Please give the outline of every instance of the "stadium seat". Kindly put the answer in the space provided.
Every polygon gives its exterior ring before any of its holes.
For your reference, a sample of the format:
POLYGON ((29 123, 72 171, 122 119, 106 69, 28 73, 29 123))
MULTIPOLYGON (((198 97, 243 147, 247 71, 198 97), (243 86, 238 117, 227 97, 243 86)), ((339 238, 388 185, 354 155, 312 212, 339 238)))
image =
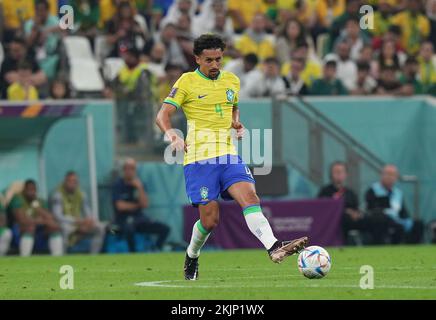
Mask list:
POLYGON ((94 60, 95 58, 93 54, 91 46, 89 41, 86 37, 76 36, 68 36, 64 38, 63 42, 66 52, 67 56, 69 60, 76 59, 81 59, 94 60))
POLYGON ((103 75, 105 80, 109 81, 113 81, 116 77, 118 74, 120 70, 124 65, 124 63, 123 59, 119 58, 107 58, 104 60, 103 67, 103 75))
POLYGON ((95 60, 79 59, 72 59, 69 61, 70 67, 70 82, 72 87, 75 91, 82 92, 101 92, 104 88, 104 83, 102 77, 100 73, 98 64, 95 60))
POLYGON ((108 43, 106 38, 108 37, 105 35, 100 35, 95 37, 94 46, 95 54, 96 58, 99 63, 99 64, 103 64, 104 59, 109 55, 113 47, 113 46, 108 43))
POLYGON ((0 72, 1 70, 1 66, 4 59, 4 50, 2 45, 0 42, 0 72))

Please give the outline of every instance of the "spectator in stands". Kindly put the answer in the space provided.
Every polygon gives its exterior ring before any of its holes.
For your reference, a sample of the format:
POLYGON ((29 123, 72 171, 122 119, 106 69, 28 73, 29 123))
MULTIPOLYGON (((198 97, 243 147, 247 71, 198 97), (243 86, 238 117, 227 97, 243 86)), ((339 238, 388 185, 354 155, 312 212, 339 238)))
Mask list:
POLYGON ((159 42, 155 42, 152 47, 149 54, 150 55, 146 55, 145 60, 146 61, 148 70, 152 72, 157 79, 161 79, 165 77, 166 54, 166 49, 163 43, 159 42))
POLYGON ((276 47, 277 57, 281 65, 289 61, 292 52, 300 43, 307 42, 309 46, 309 54, 312 59, 314 54, 313 44, 311 38, 306 35, 306 31, 303 25, 296 19, 289 19, 285 24, 277 40, 276 47))
POLYGON ((235 46, 243 56, 249 53, 254 53, 261 61, 267 58, 275 55, 275 49, 273 44, 269 38, 266 32, 266 20, 265 15, 261 13, 257 13, 253 18, 251 22, 250 26, 243 34, 240 39, 236 42, 235 46))
POLYGON ((159 35, 154 41, 163 43, 166 49, 166 55, 165 59, 166 63, 176 65, 181 65, 186 71, 189 67, 189 64, 186 58, 182 47, 177 38, 177 29, 175 25, 171 23, 164 26, 159 35))
POLYGON ((301 75, 304 69, 305 62, 301 59, 297 58, 292 58, 290 71, 288 75, 284 78, 287 92, 293 95, 305 95, 309 94, 308 88, 303 79, 301 75))
POLYGON ((378 0, 377 7, 377 9, 374 13, 374 28, 368 30, 370 31, 373 36, 381 36, 385 34, 388 30, 388 29, 391 24, 390 20, 392 15, 393 9, 389 0, 378 0))
POLYGON ((359 204, 358 197, 354 191, 347 186, 347 179, 348 175, 346 163, 339 161, 334 161, 330 167, 330 184, 327 185, 321 188, 318 194, 318 198, 324 198, 343 199, 344 205, 343 213, 341 222, 343 237, 346 244, 349 244, 349 232, 352 230, 358 230, 362 232, 368 230, 368 221, 359 210, 359 204))
POLYGON ((123 165, 123 176, 116 181, 113 187, 113 202, 115 214, 113 229, 118 236, 128 239, 131 245, 133 233, 153 234, 157 235, 156 248, 162 249, 170 230, 168 226, 159 222, 153 221, 144 215, 143 210, 147 208, 149 204, 149 200, 142 181, 137 177, 136 168, 136 161, 130 158, 125 161, 123 165))
POLYGON ((10 244, 12 239, 12 234, 11 230, 7 227, 7 217, 5 209, 3 206, 1 199, 0 200, 0 257, 6 255, 9 249, 10 244))
POLYGON ((425 15, 421 13, 422 8, 422 4, 421 0, 407 0, 407 9, 398 13, 392 17, 391 22, 393 24, 401 27, 402 33, 401 41, 403 46, 406 50, 409 55, 413 55, 418 53, 420 45, 424 40, 426 40, 430 32, 430 24, 428 19, 425 15))
POLYGON ((68 82, 65 81, 61 79, 56 79, 51 83, 50 88, 50 98, 55 100, 68 99, 72 96, 70 96, 70 91, 69 87, 68 82))
POLYGON ((383 42, 383 43, 380 51, 377 58, 377 71, 385 67, 392 67, 398 70, 401 68, 406 58, 406 56, 404 53, 396 51, 395 42, 392 40, 387 40, 383 42))
POLYGON ((134 0, 99 0, 100 16, 99 22, 99 26, 100 28, 104 28, 109 21, 114 18, 118 11, 118 9, 119 5, 123 2, 128 2, 133 9, 136 10, 136 1, 134 0))
POLYGON ((436 0, 428 0, 426 4, 426 14, 429 20, 430 24, 430 34, 428 40, 428 41, 432 43, 436 43, 436 0))
POLYGON ((419 77, 421 82, 423 86, 423 90, 426 92, 432 85, 436 84, 436 62, 434 58, 434 46, 431 42, 427 41, 427 42, 422 43, 418 58, 419 66, 419 77))
MULTIPOLYGON (((318 61, 310 57, 309 52, 309 46, 306 41, 302 43, 298 44, 297 48, 292 52, 291 63, 294 58, 295 59, 299 59, 304 62, 304 68, 301 73, 301 77, 306 85, 306 86, 310 87, 313 81, 321 77, 322 75, 322 68, 318 61)), ((282 65, 281 72, 283 76, 287 76, 292 68, 291 64, 289 62, 282 65)))
POLYGON ((301 0, 299 1, 278 1, 277 4, 278 13, 280 22, 283 23, 290 19, 295 18, 299 21, 309 29, 311 29, 315 23, 316 19, 315 5, 314 1, 301 0))
POLYGON ((191 30, 191 18, 186 14, 182 14, 179 18, 178 24, 177 22, 176 27, 177 40, 182 50, 183 54, 185 58, 188 63, 190 70, 195 69, 197 65, 195 61, 195 58, 193 54, 193 43, 194 37, 191 30))
POLYGON ((340 16, 345 12, 346 0, 319 0, 316 4, 316 14, 317 22, 315 27, 316 33, 313 33, 316 39, 316 35, 327 32, 334 20, 340 16))
POLYGON ((160 81, 158 86, 159 94, 159 105, 161 105, 166 97, 173 87, 175 83, 180 77, 183 73, 183 69, 180 66, 168 64, 165 68, 165 77, 160 81))
POLYGON ((118 6, 116 15, 106 24, 105 29, 107 34, 106 38, 109 45, 114 46, 110 54, 111 57, 119 57, 124 50, 134 47, 142 51, 147 35, 135 19, 135 13, 134 9, 129 2, 120 2, 118 6))
POLYGON ((35 4, 35 17, 27 21, 24 25, 24 29, 27 45, 32 51, 41 69, 42 69, 49 79, 53 79, 55 77, 59 60, 58 48, 61 30, 59 26, 59 20, 57 16, 50 15, 49 4, 47 0, 37 0, 35 4))
POLYGON ((34 18, 35 10, 34 1, 25 1, 7 0, 3 0, 0 4, 3 9, 4 22, 0 22, 0 24, 4 24, 4 36, 3 43, 8 43, 17 37, 23 36, 22 31, 22 26, 26 20, 34 18))
POLYGON ((280 65, 278 60, 274 57, 270 57, 265 59, 263 63, 261 72, 256 73, 256 75, 250 75, 246 80, 240 91, 240 97, 242 98, 251 97, 249 98, 260 97, 270 97, 279 94, 284 94, 286 91, 286 84, 280 74, 280 65))
POLYGON ((395 44, 395 51, 398 52, 405 52, 405 50, 401 42, 401 36, 402 32, 400 26, 394 25, 390 25, 385 33, 378 36, 375 36, 372 40, 372 46, 375 52, 376 51, 381 50, 383 43, 387 42, 388 41, 393 41, 395 44))
POLYGON ((250 72, 255 71, 258 64, 258 57, 254 53, 249 53, 242 58, 236 59, 230 61, 224 66, 224 70, 229 71, 235 74, 240 80, 241 86, 245 86, 244 85, 250 72))
POLYGON ((11 101, 19 101, 38 100, 39 95, 37 90, 32 84, 32 66, 27 61, 22 61, 18 66, 18 77, 17 81, 12 83, 7 89, 7 99, 11 101))
POLYGON ((53 193, 50 200, 50 207, 57 221, 61 228, 64 239, 65 250, 74 247, 80 240, 91 237, 90 253, 96 254, 100 252, 103 244, 105 233, 105 225, 96 219, 90 208, 86 194, 80 189, 78 176, 75 172, 71 171, 66 174, 63 182, 53 193))
POLYGON ((337 71, 337 64, 335 60, 330 60, 325 63, 324 68, 324 74, 323 78, 315 80, 310 90, 310 95, 345 95, 349 93, 343 84, 341 80, 336 77, 337 71))
POLYGON ((394 66, 384 66, 380 71, 380 73, 377 86, 376 93, 380 95, 401 95, 403 87, 399 80, 397 79, 396 75, 398 71, 394 66))
POLYGON ((241 33, 248 28, 250 24, 254 19, 255 15, 259 13, 265 13, 267 9, 266 3, 262 0, 228 0, 228 12, 233 21, 233 25, 237 33, 241 33))
POLYGON ((375 79, 370 76, 370 66, 368 63, 364 62, 360 62, 358 63, 357 64, 357 76, 356 85, 355 89, 350 92, 351 94, 356 95, 368 95, 373 93, 377 85, 377 83, 375 79))
POLYGON ((358 17, 351 17, 346 21, 345 28, 338 38, 337 37, 336 43, 344 42, 345 41, 349 43, 351 47, 350 50, 350 58, 355 61, 357 60, 360 54, 360 50, 366 45, 370 43, 370 39, 366 33, 360 28, 359 21, 358 17))
POLYGON ((37 196, 37 188, 35 180, 26 180, 24 184, 24 188, 22 192, 14 195, 8 206, 8 210, 14 218, 14 222, 18 224, 20 232, 20 236, 19 251, 21 256, 30 256, 33 250, 35 234, 39 234, 40 230, 49 235, 48 245, 51 254, 57 256, 63 254, 63 242, 59 226, 52 214, 48 209, 46 202, 37 196))
POLYGON ((370 67, 370 76, 374 78, 376 77, 377 73, 377 67, 378 67, 377 63, 374 58, 373 60, 374 52, 374 51, 371 45, 366 45, 361 49, 359 57, 356 62, 356 65, 361 64, 368 64, 370 67))
POLYGON ((221 38, 226 38, 233 35, 234 31, 233 28, 233 24, 231 18, 227 16, 227 8, 225 0, 205 0, 202 5, 200 13, 194 17, 193 24, 193 34, 197 37, 204 33, 211 32, 219 35, 223 37, 221 38))
POLYGON ((367 191, 365 196, 366 202, 366 206, 368 213, 373 221, 371 228, 372 239, 374 244, 380 244, 388 242, 395 244, 405 241, 408 243, 421 243, 423 229, 422 222, 411 219, 405 204, 403 192, 396 186, 399 176, 398 170, 395 165, 389 164, 382 169, 380 182, 375 182, 367 191))
POLYGON ((175 0, 169 9, 166 15, 162 20, 160 26, 162 28, 169 23, 177 24, 179 20, 182 15, 187 15, 191 19, 193 19, 197 10, 198 4, 197 0, 175 0))
POLYGON ((350 17, 359 17, 359 11, 361 4, 361 0, 346 0, 346 6, 345 11, 341 15, 336 17, 333 21, 330 28, 329 33, 329 43, 330 43, 328 51, 332 51, 333 46, 335 43, 336 39, 340 34, 341 30, 345 28, 346 23, 350 17))
POLYGON ((84 36, 88 38, 90 42, 92 47, 94 47, 94 39, 97 35, 98 31, 98 26, 100 14, 99 0, 79 0, 77 1, 72 1, 72 5, 74 12, 74 23, 78 26, 75 34, 80 36, 84 36))
POLYGON ((401 84, 408 87, 407 90, 409 90, 410 94, 423 94, 424 92, 423 87, 421 83, 418 78, 419 64, 416 58, 412 57, 408 57, 405 62, 400 79, 399 79, 401 84))
POLYGON ((352 91, 356 88, 357 72, 357 68, 356 63, 352 60, 350 56, 351 46, 349 41, 343 40, 336 45, 336 53, 331 53, 325 56, 324 61, 329 61, 334 60, 337 65, 337 77, 342 83, 348 91, 352 91))
POLYGON ((47 78, 44 72, 40 68, 38 64, 34 58, 28 53, 25 42, 22 38, 14 38, 9 44, 7 54, 1 66, 0 71, 0 85, 1 95, 3 98, 7 98, 7 89, 9 85, 15 82, 18 82, 20 77, 18 71, 18 66, 21 62, 26 61, 31 64, 32 68, 31 84, 36 87, 40 87, 47 83, 47 78))

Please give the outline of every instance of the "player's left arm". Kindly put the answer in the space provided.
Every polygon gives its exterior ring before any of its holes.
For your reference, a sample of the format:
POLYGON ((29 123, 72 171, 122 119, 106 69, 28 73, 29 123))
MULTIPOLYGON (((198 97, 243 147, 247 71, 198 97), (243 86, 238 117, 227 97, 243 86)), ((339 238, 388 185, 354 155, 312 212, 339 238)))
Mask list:
POLYGON ((232 129, 233 127, 236 131, 236 135, 237 139, 241 139, 244 133, 245 128, 244 127, 242 123, 240 121, 240 114, 239 109, 237 105, 235 105, 233 106, 232 117, 232 129))

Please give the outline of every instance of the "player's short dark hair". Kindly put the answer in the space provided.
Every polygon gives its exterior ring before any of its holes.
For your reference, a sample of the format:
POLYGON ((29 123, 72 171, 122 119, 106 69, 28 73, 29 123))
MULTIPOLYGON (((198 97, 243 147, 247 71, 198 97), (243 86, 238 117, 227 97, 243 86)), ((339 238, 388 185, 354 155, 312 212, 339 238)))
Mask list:
POLYGON ((220 49, 223 51, 225 50, 226 46, 225 42, 223 40, 220 36, 213 34, 204 34, 194 40, 194 46, 193 51, 194 55, 199 56, 204 51, 202 50, 215 49, 220 49))
POLYGON ((71 176, 77 176, 77 173, 75 171, 71 170, 69 171, 67 171, 65 175, 65 178, 67 178, 71 176))
POLYGON ((32 185, 36 187, 36 181, 33 179, 29 179, 25 180, 24 184, 24 188, 28 188, 27 187, 32 185))

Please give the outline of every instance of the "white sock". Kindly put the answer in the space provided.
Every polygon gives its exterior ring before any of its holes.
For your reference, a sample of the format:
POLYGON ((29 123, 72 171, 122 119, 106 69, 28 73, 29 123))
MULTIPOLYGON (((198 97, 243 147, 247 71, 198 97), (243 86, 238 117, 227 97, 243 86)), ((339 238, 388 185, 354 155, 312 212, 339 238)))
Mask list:
POLYGON ((201 224, 200 220, 199 220, 194 224, 190 243, 187 249, 187 253, 190 258, 198 258, 200 254, 200 250, 203 246, 204 244, 207 240, 210 234, 210 232, 205 229, 201 224))
POLYGON ((49 248, 51 255, 56 256, 61 256, 63 253, 63 237, 59 234, 52 234, 54 235, 50 235, 48 243, 49 248))
POLYGON ((20 255, 24 257, 30 256, 33 250, 34 240, 34 239, 33 235, 29 234, 23 234, 20 239, 19 248, 20 255))
POLYGON ((250 230, 262 243, 267 250, 271 248, 277 240, 275 237, 268 221, 263 214, 259 205, 254 205, 243 208, 243 213, 247 224, 250 230))
POLYGON ((12 237, 12 232, 7 228, 0 228, 0 256, 1 256, 5 255, 8 251, 12 237))

